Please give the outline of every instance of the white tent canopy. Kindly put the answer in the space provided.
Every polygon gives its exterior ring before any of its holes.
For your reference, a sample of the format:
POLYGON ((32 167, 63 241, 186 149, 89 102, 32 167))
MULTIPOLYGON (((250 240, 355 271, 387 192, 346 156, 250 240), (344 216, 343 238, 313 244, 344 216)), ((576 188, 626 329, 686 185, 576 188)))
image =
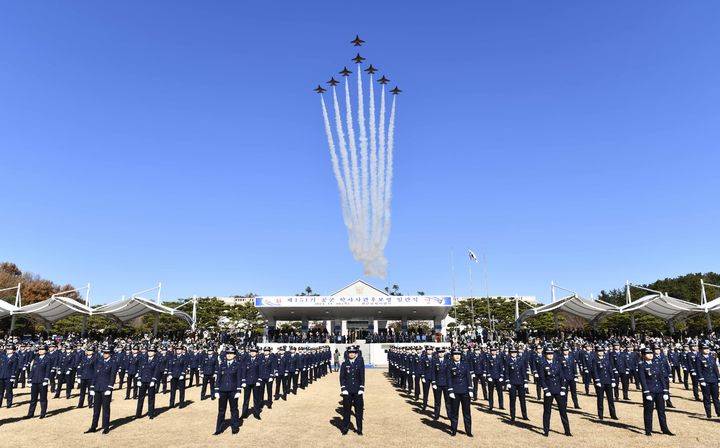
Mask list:
POLYGON ((2 318, 10 316, 17 312, 19 308, 13 305, 2 300, 0 300, 0 318, 2 318))
POLYGON ((650 293, 619 308, 621 312, 626 313, 636 311, 641 311, 668 321, 682 319, 687 317, 702 310, 697 304, 696 304, 672 297, 666 294, 658 293, 650 293))
POLYGON ((192 317, 186 313, 157 303, 147 299, 139 297, 132 297, 128 299, 118 301, 105 305, 93 310, 93 315, 106 315, 124 324, 144 315, 150 313, 166 314, 180 318, 192 325, 192 317))
POLYGON ((614 305, 595 300, 589 300, 574 294, 573 295, 565 297, 551 303, 527 310, 520 314, 516 322, 516 327, 519 328, 520 324, 529 318, 542 314, 550 312, 562 312, 580 317, 589 321, 597 321, 612 314, 620 312, 620 308, 614 305))
POLYGON ((88 316, 92 314, 92 310, 81 303, 69 298, 60 296, 52 296, 50 299, 24 306, 12 312, 13 315, 26 315, 30 317, 34 317, 39 318, 44 321, 51 324, 59 320, 74 314, 80 314, 88 316))

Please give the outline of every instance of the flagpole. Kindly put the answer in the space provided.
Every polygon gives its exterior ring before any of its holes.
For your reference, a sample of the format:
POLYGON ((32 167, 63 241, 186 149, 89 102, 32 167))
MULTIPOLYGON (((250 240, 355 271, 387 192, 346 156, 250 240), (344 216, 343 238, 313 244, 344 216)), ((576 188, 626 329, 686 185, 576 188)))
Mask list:
POLYGON ((474 301, 473 294, 473 289, 472 268, 472 260, 469 266, 469 274, 470 292, 471 308, 471 312, 472 326, 474 332, 476 327, 475 324, 474 301))
POLYGON ((455 310, 455 318, 457 324, 457 317, 456 288, 455 275, 454 256, 454 252, 451 248, 451 263, 452 281, 452 285, 453 303, 455 310))
POLYGON ((488 320, 490 328, 494 330, 491 318, 491 309, 490 304, 489 289, 487 275, 487 262, 485 253, 483 254, 484 274, 484 278, 486 290, 486 297, 488 309, 488 320))

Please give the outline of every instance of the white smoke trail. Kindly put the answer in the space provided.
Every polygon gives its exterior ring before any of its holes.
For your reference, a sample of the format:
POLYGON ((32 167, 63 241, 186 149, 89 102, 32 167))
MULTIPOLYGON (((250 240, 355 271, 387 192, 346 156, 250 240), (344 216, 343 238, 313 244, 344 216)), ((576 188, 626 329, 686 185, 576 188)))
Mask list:
POLYGON ((356 215, 354 211, 354 198, 346 145, 341 116, 335 87, 333 85, 333 99, 335 116, 336 128, 340 150, 340 154, 343 167, 343 175, 345 182, 347 193, 348 211, 350 215, 351 221, 349 236, 351 250, 355 252, 356 248, 353 228, 356 228, 356 215))
POLYGON ((380 112, 378 138, 379 136, 378 159, 378 212, 378 230, 374 244, 376 250, 381 251, 382 232, 380 231, 383 225, 384 197, 386 169, 385 168, 386 131, 385 126, 386 105, 385 92, 385 87, 383 84, 381 92, 380 112))
POLYGON ((329 118, 325 102, 324 97, 320 95, 323 117, 327 138, 331 156, 332 169, 337 182, 340 193, 343 217, 344 222, 348 230, 348 235, 352 226, 352 222, 349 214, 347 193, 345 183, 341 175, 340 171, 338 158, 331 129, 329 118))
POLYGON ((385 185, 384 200, 384 221, 383 235, 381 247, 384 249, 388 241, 390 228, 390 208, 391 192, 393 169, 393 158, 394 136, 394 127, 396 103, 396 94, 393 98, 392 107, 389 122, 387 144, 388 142, 387 155, 387 167, 386 169, 387 177, 385 185))
POLYGON ((368 180, 368 145, 367 132, 365 124, 364 97, 363 92, 362 77, 361 75, 362 71, 359 63, 357 66, 358 81, 357 85, 358 105, 357 109, 359 129, 360 159, 360 166, 361 176, 360 180, 361 190, 361 219, 362 225, 360 229, 361 233, 361 241, 363 241, 365 251, 369 251, 370 247, 368 237, 370 234, 370 223, 369 203, 368 180))
POLYGON ((378 191, 378 171, 377 140, 376 116, 373 77, 370 73, 369 90, 369 99, 370 103, 369 108, 370 146, 370 200, 371 222, 370 246, 372 251, 376 251, 376 246, 375 241, 377 240, 380 227, 380 220, 381 214, 377 208, 379 204, 378 191))
MULTIPOLYGON (((363 227, 360 200, 360 179, 358 165, 356 144, 352 113, 352 107, 350 98, 348 77, 345 77, 345 92, 346 124, 348 131, 348 136, 350 157, 352 172, 352 178, 354 202, 354 208, 357 221, 356 235, 360 237, 363 227)), ((362 244, 362 239, 358 237, 358 244, 362 244)))

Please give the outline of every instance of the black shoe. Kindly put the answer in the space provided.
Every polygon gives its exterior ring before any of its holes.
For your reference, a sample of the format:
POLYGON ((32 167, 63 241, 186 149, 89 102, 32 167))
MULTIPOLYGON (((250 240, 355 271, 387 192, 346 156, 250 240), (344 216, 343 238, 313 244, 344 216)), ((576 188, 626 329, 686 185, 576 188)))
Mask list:
POLYGON ((362 436, 363 436, 363 432, 360 430, 361 431, 357 431, 357 435, 362 436))
POLYGON ((152 420, 156 417, 154 416, 156 415, 152 414, 150 416, 149 414, 149 419, 152 420))
POLYGON ((617 416, 611 416, 611 419, 614 420, 619 420, 617 416))
POLYGON ((450 435, 454 437, 455 435, 456 437, 456 431, 451 431, 450 435))
POLYGON ((341 432, 341 433, 343 436, 347 435, 348 431, 347 429, 343 429, 341 432))
POLYGON ((46 418, 46 415, 42 414, 39 416, 39 419, 42 419, 46 418))
POLYGON ((565 436, 572 437, 572 433, 568 431, 569 432, 565 432, 565 436))
POLYGON ((217 436, 221 434, 223 432, 219 431, 217 431, 212 434, 215 436, 217 436))
POLYGON ((543 433, 544 437, 548 437, 549 433, 550 432, 545 432, 543 433))
POLYGON ((258 420, 261 420, 261 417, 259 413, 258 414, 254 414, 254 418, 258 420))
POLYGON ((88 430, 84 432, 86 434, 93 433, 97 432, 97 429, 95 428, 89 428, 88 430))
POLYGON ((647 431, 645 433, 646 436, 652 436, 652 433, 647 431))
POLYGON ((600 419, 598 420, 602 420, 605 418, 602 416, 597 417, 600 419))
POLYGON ((505 410, 506 409, 502 406, 498 408, 501 410, 505 410))
POLYGON ((102 432, 102 434, 106 435, 109 434, 110 430, 106 428, 106 430, 105 428, 102 432))
POLYGON ((472 432, 467 432, 467 434, 466 432, 467 436, 472 438, 473 436, 472 432))
POLYGON ((668 408, 674 408, 676 407, 672 404, 669 404, 665 406, 668 408))
POLYGON ((239 432, 239 427, 238 429, 234 429, 232 430, 232 434, 238 434, 239 432))
POLYGON ((668 430, 662 431, 663 434, 670 436, 674 436, 675 434, 668 430))

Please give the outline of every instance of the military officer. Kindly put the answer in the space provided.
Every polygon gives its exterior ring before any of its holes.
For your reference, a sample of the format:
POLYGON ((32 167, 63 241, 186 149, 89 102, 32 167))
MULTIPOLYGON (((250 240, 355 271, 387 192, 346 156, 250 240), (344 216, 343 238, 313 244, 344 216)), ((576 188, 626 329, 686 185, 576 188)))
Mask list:
POLYGON ((21 366, 19 358, 15 353, 16 348, 14 344, 8 344, 5 348, 5 353, 0 354, 0 407, 2 406, 3 398, 5 398, 7 403, 7 408, 12 407, 13 397, 13 389, 21 366))
POLYGON ((48 345, 39 345, 37 355, 31 362, 28 371, 28 377, 31 384, 31 399, 28 413, 26 418, 33 418, 38 400, 40 403, 41 411, 40 418, 44 418, 47 411, 48 400, 47 396, 53 360, 48 355, 48 345))
POLYGON ((604 413, 603 396, 605 395, 607 398, 611 419, 618 420, 615 409, 614 400, 613 389, 616 385, 615 380, 615 375, 617 371, 614 367, 610 358, 606 356, 604 346, 598 345, 595 350, 596 354, 592 362, 593 367, 592 372, 597 394, 597 404, 598 416, 601 421, 604 417, 604 413))
POLYGON ((216 379, 213 391, 214 398, 218 400, 218 415, 216 423, 216 430, 214 435, 218 435, 222 433, 226 410, 229 402, 230 408, 232 433, 236 435, 239 431, 239 418, 238 401, 241 391, 240 364, 236 359, 236 350, 233 346, 225 347, 224 355, 224 359, 217 363, 214 375, 216 379))
POLYGON ((93 407, 94 395, 90 395, 92 383, 94 377, 95 349, 89 345, 85 350, 85 355, 80 361, 77 368, 77 377, 76 381, 79 381, 79 400, 78 407, 80 408, 84 407, 86 393, 88 396, 88 403, 89 407, 93 407))
POLYGON ((129 400, 132 390, 132 398, 137 400, 138 386, 138 380, 137 376, 140 359, 139 351, 140 347, 136 344, 129 353, 123 356, 122 363, 124 369, 128 376, 127 383, 127 388, 125 398, 125 400, 129 400))
POLYGON ((188 358, 183 352, 183 348, 179 345, 175 351, 175 355, 168 360, 167 368, 171 383, 171 388, 169 406, 174 409, 176 393, 179 391, 179 408, 185 408, 185 391, 186 387, 185 376, 188 369, 188 358))
POLYGON ((217 378, 215 375, 218 363, 218 359, 214 347, 209 346, 204 354, 200 363, 200 376, 202 381, 201 396, 201 400, 205 400, 207 398, 206 391, 208 384, 210 385, 210 395, 212 400, 216 399, 214 391, 217 378))
POLYGON ((272 353, 271 347, 267 346, 263 348, 263 354, 260 360, 259 373, 259 378, 261 382, 260 391, 260 398, 261 406, 267 405, 268 409, 272 409, 273 397, 272 391, 273 382, 277 374, 277 360, 276 355, 272 353), (265 391, 267 391, 267 400, 265 400, 265 391))
POLYGON ((546 437, 549 435, 552 406, 553 401, 556 402, 564 430, 566 436, 571 436, 569 421, 567 414, 567 393, 566 380, 567 374, 565 365, 554 358, 554 350, 550 347, 543 348, 543 357, 538 364, 537 369, 540 384, 544 395, 543 406, 543 430, 546 437))
POLYGON ((141 357, 138 365, 137 378, 139 385, 139 391, 135 418, 141 418, 146 395, 148 398, 148 415, 150 419, 155 419, 155 397, 159 385, 158 380, 164 372, 164 368, 161 359, 156 354, 156 348, 152 345, 147 351, 146 355, 141 357))
POLYGON ((696 401, 701 401, 699 397, 699 385, 697 373, 696 369, 697 367, 697 359, 699 355, 697 342, 693 341, 690 344, 690 351, 686 355, 686 364, 689 372, 692 385, 693 396, 696 401))
POLYGON ((110 407, 117 369, 117 363, 111 359, 113 351, 112 347, 107 346, 102 349, 102 358, 95 361, 94 366, 94 375, 90 393, 94 395, 93 415, 91 426, 85 433, 92 433, 96 432, 102 410, 102 422, 103 434, 109 434, 110 412, 110 407))
POLYGON ((703 397, 703 403, 707 418, 711 418, 711 401, 713 405, 716 415, 720 418, 720 400, 718 396, 718 382, 720 375, 718 371, 718 361, 716 357, 710 353, 710 347, 704 342, 700 347, 701 353, 697 356, 694 370, 697 374, 698 382, 701 388, 703 397))
POLYGON ((344 436, 349 430, 350 423, 351 407, 354 408, 356 419, 356 431, 358 435, 362 435, 363 423, 363 413, 364 405, 363 396, 365 388, 365 367, 362 361, 357 358, 358 349, 350 346, 347 350, 347 360, 344 361, 340 369, 340 378, 341 394, 343 399, 342 412, 342 422, 341 431, 344 436))
POLYGON ((577 386, 576 382, 577 378, 577 369, 574 354, 572 354, 568 345, 564 345, 562 348, 562 353, 559 360, 564 364, 566 375, 566 381, 568 389, 568 392, 573 401, 574 407, 576 409, 580 409, 580 407, 577 395, 577 386))
POLYGON ((433 419, 438 420, 440 416, 440 411, 441 399, 445 402, 446 413, 449 419, 452 411, 451 401, 449 397, 448 387, 449 383, 447 375, 447 367, 448 361, 446 357, 446 352, 444 346, 437 348, 437 356, 432 359, 431 366, 431 372, 430 381, 432 385, 434 400, 434 408, 433 419))
POLYGON ((653 409, 655 408, 657 412, 661 429, 663 434, 673 435, 668 428, 666 419, 665 408, 665 402, 668 398, 669 388, 669 381, 663 366, 658 360, 654 359, 654 355, 653 350, 643 347, 642 352, 643 359, 638 368, 638 373, 644 399, 643 398, 644 421, 645 433, 648 437, 652 435, 652 419, 653 409))
POLYGON ((261 401, 261 381, 259 377, 259 373, 260 361, 257 355, 259 350, 254 346, 249 349, 249 356, 241 366, 241 386, 244 390, 245 395, 243 400, 242 417, 244 419, 248 417, 250 413, 249 405, 251 395, 253 398, 252 415, 260 421, 261 401))
POLYGON ((420 359, 420 376, 422 385, 423 393, 423 402, 422 409, 425 410, 427 406, 430 387, 431 383, 430 379, 432 374, 432 366, 433 350, 432 346, 426 346, 425 351, 422 355, 420 359))
POLYGON ((448 390, 451 401, 452 411, 450 418, 451 422, 451 435, 456 436, 459 417, 460 406, 462 405, 463 418, 466 435, 472 438, 472 425, 470 407, 470 395, 472 392, 472 386, 471 373, 469 367, 462 359, 463 351, 457 347, 452 350, 452 360, 446 367, 446 374, 449 380, 448 390))
POLYGON ((520 406, 523 420, 528 420, 526 401, 526 393, 529 387, 528 377, 526 373, 528 369, 528 363, 527 358, 521 358, 518 354, 518 349, 512 346, 509 351, 509 355, 505 362, 505 376, 506 386, 509 391, 510 401, 510 411, 511 421, 514 422, 516 417, 516 397, 520 402, 520 406))
POLYGON ((495 390, 497 393, 499 409, 504 409, 503 392, 505 368, 503 359, 498 353, 497 346, 492 346, 490 349, 490 353, 485 359, 485 372, 487 376, 488 388, 488 400, 489 410, 493 411, 495 390))

